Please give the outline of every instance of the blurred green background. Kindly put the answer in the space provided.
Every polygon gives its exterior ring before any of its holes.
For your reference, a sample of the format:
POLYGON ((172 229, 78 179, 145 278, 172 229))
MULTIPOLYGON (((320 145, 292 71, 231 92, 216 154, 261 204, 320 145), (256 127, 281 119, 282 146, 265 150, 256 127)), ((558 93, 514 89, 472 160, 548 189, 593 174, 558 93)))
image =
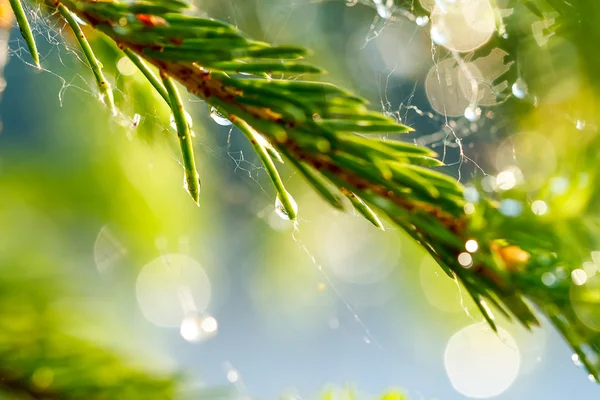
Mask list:
MULTIPOLYGON (((597 398, 600 391, 571 360, 571 352, 551 328, 530 333, 501 319, 501 340, 492 335, 467 297, 413 241, 392 226, 380 233, 361 218, 332 211, 289 168, 282 173, 301 210, 297 229, 274 212, 275 196, 259 160, 237 130, 214 123, 205 104, 190 97, 185 105, 193 118, 194 138, 202 184, 201 205, 197 208, 182 188, 182 171, 168 111, 135 71, 102 38, 92 38, 117 90, 120 115, 112 116, 99 104, 90 70, 59 23, 33 9, 34 25, 44 58, 44 72, 34 69, 16 28, 11 33, 0 112, 0 265, 4 287, 24 287, 22 295, 0 294, 0 319, 12 324, 21 304, 40 294, 40 305, 60 331, 108 347, 156 371, 184 371, 192 385, 211 387, 226 385, 241 396, 271 399, 283 394, 311 397, 326 387, 355 386, 360 394, 375 395, 390 387, 402 387, 410 398, 447 400, 496 395, 501 399, 597 398), (474 379, 483 368, 490 374, 474 379)), ((194 3, 201 14, 232 22, 252 37, 279 44, 299 44, 314 50, 311 59, 329 71, 327 78, 371 100, 372 107, 396 116, 417 130, 405 139, 427 144, 439 152, 449 166, 445 170, 466 183, 487 177, 489 185, 505 185, 522 180, 533 186, 557 171, 563 161, 596 136, 595 90, 584 48, 572 38, 551 34, 551 12, 538 15, 520 3, 500 2, 508 37, 497 31, 471 51, 457 53, 432 45, 428 21, 414 19, 427 14, 419 5, 397 4, 390 19, 378 17, 377 2, 290 0, 199 0, 194 3), (469 78, 479 81, 480 118, 462 115, 469 104, 469 78)))

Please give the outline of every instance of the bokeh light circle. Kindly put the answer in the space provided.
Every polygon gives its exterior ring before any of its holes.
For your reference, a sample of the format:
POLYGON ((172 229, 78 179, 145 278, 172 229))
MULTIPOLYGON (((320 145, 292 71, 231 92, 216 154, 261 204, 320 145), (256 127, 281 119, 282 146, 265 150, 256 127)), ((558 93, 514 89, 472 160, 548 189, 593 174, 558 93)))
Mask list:
POLYGON ((138 304, 146 319, 159 326, 166 327, 175 327, 180 326, 182 320, 192 312, 201 313, 206 310, 211 298, 211 283, 206 273, 200 264, 192 258, 184 254, 170 253, 157 258, 144 266, 138 276, 136 284, 136 292, 138 304))
POLYGON ((499 328, 498 333, 493 332, 486 324, 473 324, 462 329, 453 335, 447 343, 444 358, 446 372, 454 388, 463 395, 472 398, 487 398, 499 395, 508 389, 515 380, 519 371, 521 360, 520 352, 515 340, 506 330, 499 328))
POLYGON ((326 265, 336 277, 347 283, 362 285, 367 285, 382 281, 391 273, 400 257, 401 251, 400 240, 396 235, 373 229, 361 229, 367 223, 351 215, 342 215, 336 222, 323 229, 323 235, 319 234, 319 245, 318 249, 326 265))
POLYGON ((442 45, 447 48, 459 52, 470 52, 480 47, 490 39, 496 28, 496 23, 493 9, 489 0, 457 0, 443 7, 438 4, 435 6, 431 14, 431 21, 432 31, 437 32, 437 36, 436 43, 442 45))
POLYGON ((463 82, 469 82, 468 77, 460 77, 466 73, 458 65, 454 59, 445 59, 432 67, 428 73, 425 83, 426 93, 428 99, 433 109, 439 113, 450 117, 463 116, 466 108, 471 104, 472 100, 465 95, 465 90, 463 82))
POLYGON ((451 279, 441 271, 439 265, 429 256, 423 258, 419 270, 421 288, 429 304, 438 309, 444 312, 455 313, 463 311, 461 304, 461 290, 456 281, 451 279))
POLYGON ((111 225, 104 225, 100 230, 95 241, 93 251, 93 255, 96 266, 100 274, 104 276, 111 273, 115 267, 127 254, 127 250, 120 240, 118 236, 110 226, 111 225))
POLYGON ((180 327, 180 334, 187 342, 200 342, 212 338, 217 334, 218 328, 218 321, 212 316, 206 316, 202 318, 195 315, 186 316, 181 322, 180 327))
POLYGON ((570 299, 572 307, 579 320, 588 327, 596 331, 600 331, 600 314, 598 311, 600 308, 600 275, 595 275, 585 280, 584 284, 580 285, 572 284, 570 291, 570 299))
POLYGON ((508 170, 513 170, 516 164, 522 174, 523 180, 529 190, 537 189, 547 183, 548 179, 555 171, 557 167, 557 161, 556 152, 553 144, 542 134, 535 132, 523 132, 511 136, 504 140, 501 144, 495 151, 496 167, 499 171, 508 170))

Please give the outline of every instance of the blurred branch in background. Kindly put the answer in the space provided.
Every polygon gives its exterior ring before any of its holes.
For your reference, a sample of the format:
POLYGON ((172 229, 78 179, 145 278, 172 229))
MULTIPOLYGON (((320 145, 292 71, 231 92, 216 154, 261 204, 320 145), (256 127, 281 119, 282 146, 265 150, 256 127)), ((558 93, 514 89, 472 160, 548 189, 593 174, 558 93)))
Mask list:
MULTIPOLYGON (((171 374, 152 372, 139 363, 133 362, 115 352, 71 335, 64 331, 66 327, 72 328, 71 318, 76 319, 71 315, 67 316, 52 307, 56 301, 65 295, 59 288, 61 284, 48 277, 32 278, 14 276, 10 279, 2 278, 0 289, 0 390, 18 399, 101 399, 106 398, 137 399, 141 398, 156 399, 174 398, 178 379, 171 374)), ((3 270, 16 267, 3 260, 3 270)))

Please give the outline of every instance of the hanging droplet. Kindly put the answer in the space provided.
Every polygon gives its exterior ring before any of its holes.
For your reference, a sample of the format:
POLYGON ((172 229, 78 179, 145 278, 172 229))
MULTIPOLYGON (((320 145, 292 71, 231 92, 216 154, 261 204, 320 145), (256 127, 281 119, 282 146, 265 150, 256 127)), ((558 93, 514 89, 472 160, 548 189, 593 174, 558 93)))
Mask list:
POLYGON ((592 382, 597 382, 597 381, 593 374, 589 374, 588 377, 588 379, 592 382))
POLYGON ((429 22, 429 17, 427 16, 418 16, 420 17, 416 17, 415 22, 417 25, 422 27, 426 26, 429 22))
MULTIPOLYGON (((280 196, 277 196, 275 204, 275 211, 279 217, 280 217, 285 220, 291 220, 290 215, 289 217, 288 213, 279 197, 280 196)), ((296 202, 292 196, 288 194, 292 207, 295 213, 297 213, 298 209, 297 203, 296 202)))
POLYGON ((574 353, 571 358, 571 359, 575 366, 580 367, 582 367, 582 363, 578 354, 574 353))
POLYGON ((515 97, 519 99, 521 99, 525 98, 528 92, 528 87, 526 83, 522 78, 519 78, 513 83, 512 88, 512 92, 515 97))
POLYGON ((211 107, 210 112, 210 117, 218 124, 222 126, 228 126, 232 125, 232 122, 224 115, 220 112, 214 107, 211 107))
POLYGON ((135 129, 138 127, 141 120, 141 118, 140 114, 137 113, 133 116, 130 127, 133 129, 135 129))
POLYGON ((586 121, 582 120, 577 120, 576 123, 576 129, 582 131, 580 130, 584 130, 586 126, 586 121))
POLYGON ((481 115, 481 108, 480 108, 473 104, 471 104, 465 109, 464 114, 465 118, 470 121, 473 122, 479 120, 479 119, 481 115))
POLYGON ((505 40, 508 36, 506 30, 506 26, 503 24, 501 24, 498 29, 498 35, 504 38, 505 40), (505 36, 506 34, 506 38, 505 36))
MULTIPOLYGON (((193 125, 193 121, 191 116, 186 110, 185 113, 186 120, 190 129, 191 129, 193 125)), ((171 114, 170 119, 170 125, 173 130, 177 131, 177 127, 174 116, 175 115, 171 114)))

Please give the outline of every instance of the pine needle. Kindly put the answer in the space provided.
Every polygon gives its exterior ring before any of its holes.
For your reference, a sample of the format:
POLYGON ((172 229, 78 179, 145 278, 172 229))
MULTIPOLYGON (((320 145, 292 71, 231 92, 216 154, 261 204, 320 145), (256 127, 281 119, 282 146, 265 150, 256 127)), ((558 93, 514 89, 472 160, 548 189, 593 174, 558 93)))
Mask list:
POLYGON ((10 5, 12 9, 18 24, 21 33, 27 45, 30 52, 32 58, 37 67, 40 68, 40 59, 31 28, 27 18, 20 0, 9 0, 10 5))

